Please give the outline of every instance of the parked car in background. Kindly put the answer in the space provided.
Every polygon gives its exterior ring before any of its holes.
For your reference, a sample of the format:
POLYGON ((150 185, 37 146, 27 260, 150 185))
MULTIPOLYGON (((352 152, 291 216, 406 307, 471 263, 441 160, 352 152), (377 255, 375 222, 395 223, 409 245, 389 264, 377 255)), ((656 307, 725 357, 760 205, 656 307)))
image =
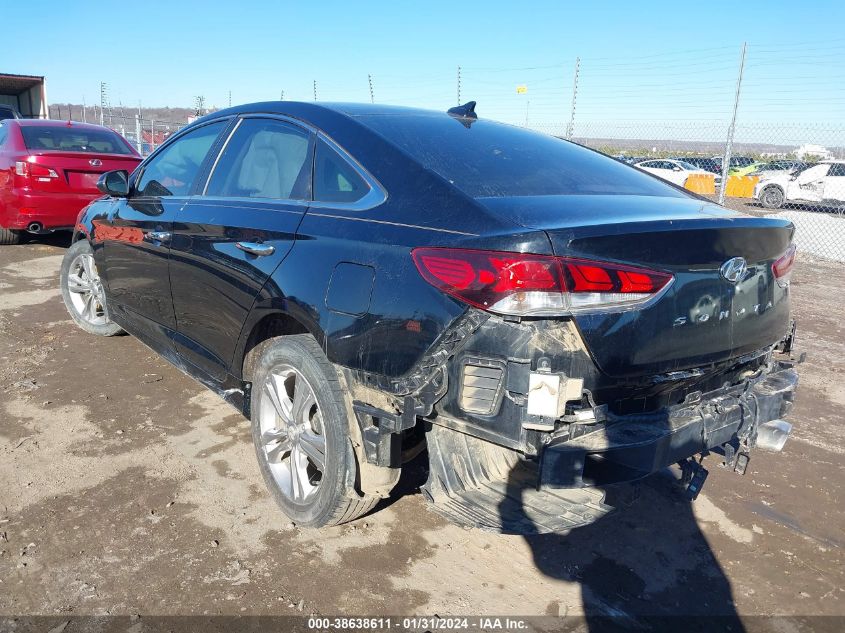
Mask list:
MULTIPOLYGON (((756 160, 750 157, 738 156, 732 156, 730 160, 729 175, 745 175, 753 171, 753 166, 757 164, 756 160)), ((710 160, 713 160, 719 169, 720 174, 722 170, 723 160, 723 156, 715 156, 710 160)))
POLYGON ((732 156, 730 160, 730 169, 741 169, 746 168, 756 163, 757 161, 751 157, 737 156, 732 156))
POLYGON ((714 176, 716 185, 720 185, 721 181, 721 176, 715 174, 700 168, 694 165, 681 160, 671 159, 653 159, 639 162, 634 165, 637 168, 657 176, 679 186, 683 187, 690 176, 695 175, 699 175, 714 176))
POLYGON ((735 176, 747 176, 752 174, 758 170, 762 164, 758 162, 753 162, 747 165, 734 167, 730 168, 730 175, 735 176))
POLYGON ((721 170, 718 163, 711 158, 699 157, 677 157, 671 160, 676 160, 684 162, 706 171, 717 175, 721 175, 721 170))
POLYGON ((102 173, 113 170, 131 171, 141 162, 141 157, 128 141, 111 129, 95 125, 62 121, 19 119, 8 119, 0 122, 0 244, 15 244, 20 240, 23 232, 40 233, 63 229, 72 230, 79 211, 94 199, 101 195, 96 186, 97 180, 102 173))
POLYGON ((647 157, 638 156, 622 155, 613 156, 616 160, 631 165, 636 163, 647 159, 647 157))
POLYGON ((784 174, 784 173, 793 174, 808 167, 809 163, 803 161, 786 159, 784 160, 777 160, 766 163, 759 164, 755 170, 747 175, 760 177, 761 179, 784 174))
POLYGON ((845 202, 845 160, 830 160, 817 163, 791 173, 783 170, 761 180, 755 187, 754 196, 765 208, 778 208, 790 203, 811 204, 823 206, 841 207, 845 202))
POLYGON ((0 121, 10 119, 20 119, 21 117, 20 113, 12 107, 7 105, 0 105, 0 121))
MULTIPOLYGON (((250 419, 257 461, 272 496, 298 526, 324 526, 349 521, 372 509, 397 484, 404 462, 427 446, 430 474, 422 492, 435 509, 458 522, 493 530, 527 533, 566 531, 606 515, 603 486, 638 479, 680 462, 693 499, 707 473, 693 457, 713 450, 722 455, 728 472, 743 472, 754 445, 779 450, 791 428, 779 418, 789 410, 797 380, 792 348, 789 277, 794 260, 793 225, 786 219, 750 217, 718 206, 596 152, 550 136, 477 118, 473 103, 443 112, 362 104, 316 104, 285 101, 238 106, 205 116, 172 136, 127 178, 126 171, 107 172, 98 183, 105 196, 84 209, 61 269, 61 291, 70 315, 87 332, 107 336, 126 330, 233 404, 250 419)), ((93 367, 85 378, 106 390, 108 367, 93 367)))

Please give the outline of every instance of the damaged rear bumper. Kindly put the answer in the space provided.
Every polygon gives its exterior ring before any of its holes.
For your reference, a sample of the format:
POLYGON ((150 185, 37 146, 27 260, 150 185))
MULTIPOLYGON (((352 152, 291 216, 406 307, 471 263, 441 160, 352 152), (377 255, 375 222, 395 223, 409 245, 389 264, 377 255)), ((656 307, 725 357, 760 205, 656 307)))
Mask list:
POLYGON ((636 480, 693 456, 713 450, 722 450, 727 465, 734 466, 736 459, 757 444, 757 431, 764 423, 782 418, 791 408, 798 377, 792 361, 774 362, 770 371, 751 378, 740 385, 709 392, 655 414, 613 416, 603 423, 581 428, 578 435, 571 429, 564 435, 554 436, 541 452, 539 474, 541 488, 581 488, 636 480))

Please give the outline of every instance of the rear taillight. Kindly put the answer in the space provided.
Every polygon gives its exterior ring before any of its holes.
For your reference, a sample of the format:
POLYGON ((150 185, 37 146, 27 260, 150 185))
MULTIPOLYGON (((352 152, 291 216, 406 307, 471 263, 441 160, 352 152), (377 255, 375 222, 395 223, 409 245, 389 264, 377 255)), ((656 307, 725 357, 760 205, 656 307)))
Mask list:
POLYGON ((48 167, 34 163, 25 161, 15 161, 15 174, 20 177, 33 179, 44 180, 57 179, 58 175, 56 171, 48 167))
POLYGON ((641 306, 665 290, 673 279, 671 274, 624 265, 582 259, 506 252, 437 248, 418 248, 411 252, 421 276, 440 290, 476 307, 495 313, 518 316, 559 316, 584 312, 617 312, 641 306))
POLYGON ((772 267, 773 274, 779 286, 784 287, 788 286, 791 272, 794 266, 797 249, 794 244, 788 248, 786 252, 773 262, 772 267))

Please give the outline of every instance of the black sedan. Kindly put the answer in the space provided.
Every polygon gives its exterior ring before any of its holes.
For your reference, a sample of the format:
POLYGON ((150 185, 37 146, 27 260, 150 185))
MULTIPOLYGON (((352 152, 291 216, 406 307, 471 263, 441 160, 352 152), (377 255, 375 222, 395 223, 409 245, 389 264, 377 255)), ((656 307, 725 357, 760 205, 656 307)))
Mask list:
POLYGON ((106 336, 127 331, 239 408, 251 421, 258 462, 270 490, 283 510, 300 525, 321 526, 352 520, 391 492, 405 460, 427 447, 431 475, 422 490, 435 508, 457 521, 505 531, 561 531, 594 520, 610 510, 598 485, 641 478, 672 463, 682 463, 693 498, 706 474, 692 457, 719 448, 731 469, 741 471, 754 444, 779 449, 790 429, 780 418, 789 408, 795 384, 788 283, 794 257, 793 226, 785 220, 749 217, 724 209, 601 154, 559 139, 478 118, 472 103, 444 112, 370 105, 275 102, 240 106, 209 115, 178 132, 131 173, 104 173, 98 185, 106 195, 83 210, 62 268, 62 293, 71 315, 84 330, 106 336))

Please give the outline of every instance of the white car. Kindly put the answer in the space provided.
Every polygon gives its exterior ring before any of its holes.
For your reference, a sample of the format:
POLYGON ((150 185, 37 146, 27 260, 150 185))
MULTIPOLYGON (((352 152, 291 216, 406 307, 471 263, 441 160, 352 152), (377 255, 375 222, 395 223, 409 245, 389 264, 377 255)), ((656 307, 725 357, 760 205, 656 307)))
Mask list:
POLYGON ((788 203, 800 203, 839 206, 845 205, 845 160, 826 160, 793 174, 781 174, 762 179, 755 187, 754 198, 767 208, 779 208, 788 203))
POLYGON ((701 175, 714 176, 716 185, 720 185, 721 177, 684 161, 671 159, 652 159, 636 163, 634 166, 642 170, 657 176, 679 186, 684 187, 687 180, 691 175, 701 175))

